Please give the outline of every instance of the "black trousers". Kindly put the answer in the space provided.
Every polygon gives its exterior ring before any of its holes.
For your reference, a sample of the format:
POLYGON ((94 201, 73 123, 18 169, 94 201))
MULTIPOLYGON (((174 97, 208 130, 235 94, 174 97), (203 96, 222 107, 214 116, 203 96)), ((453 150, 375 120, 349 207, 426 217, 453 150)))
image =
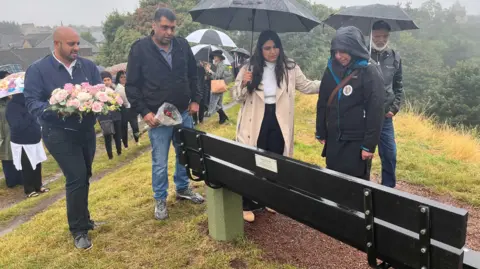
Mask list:
POLYGON ((128 124, 130 124, 135 142, 137 142, 138 144, 140 133, 138 121, 138 115, 134 109, 128 108, 122 108, 121 112, 122 114, 121 135, 121 139, 125 148, 128 148, 128 124))
POLYGON ((119 155, 120 155, 122 151, 122 124, 121 120, 113 121, 113 122, 115 133, 116 134, 110 135, 104 135, 105 142, 105 146, 109 159, 113 159, 112 144, 112 136, 114 140, 118 156, 119 155))
MULTIPOLYGON (((265 104, 265 112, 257 142, 257 148, 258 148, 278 154, 282 155, 284 152, 285 143, 276 115, 276 104, 265 104)), ((247 198, 243 197, 243 210, 248 211, 264 208, 265 207, 247 198)))
POLYGON ((92 165, 94 158, 96 147, 96 136, 93 126, 87 130, 76 131, 46 126, 43 126, 42 131, 43 140, 49 152, 57 162, 66 178, 66 194, 67 214, 69 229, 73 236, 87 232, 93 228, 93 223, 91 222, 88 207, 89 179, 92 175, 92 165))
POLYGON ((36 168, 33 169, 30 161, 24 149, 22 149, 21 162, 22 168, 23 182, 25 194, 29 194, 33 192, 40 192, 42 185, 42 167, 41 163, 37 164, 36 168))
POLYGON ((197 116, 197 114, 193 114, 192 116, 195 124, 200 123, 198 122, 202 123, 204 119, 205 114, 206 110, 207 112, 208 106, 204 105, 204 101, 203 98, 199 106, 199 111, 197 116))
POLYGON ((18 171, 15 167, 12 160, 3 160, 2 163, 2 167, 5 177, 7 187, 12 188, 18 185, 22 185, 23 183, 23 177, 21 171, 18 171))

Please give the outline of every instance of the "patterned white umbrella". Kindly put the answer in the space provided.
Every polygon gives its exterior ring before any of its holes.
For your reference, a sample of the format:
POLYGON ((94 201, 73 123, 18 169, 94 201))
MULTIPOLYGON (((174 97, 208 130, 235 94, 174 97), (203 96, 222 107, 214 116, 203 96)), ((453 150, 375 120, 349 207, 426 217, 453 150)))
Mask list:
POLYGON ((205 44, 222 46, 229 47, 237 47, 236 45, 230 37, 226 34, 220 31, 215 30, 211 29, 202 29, 193 32, 186 37, 186 38, 189 42, 201 44, 205 44))

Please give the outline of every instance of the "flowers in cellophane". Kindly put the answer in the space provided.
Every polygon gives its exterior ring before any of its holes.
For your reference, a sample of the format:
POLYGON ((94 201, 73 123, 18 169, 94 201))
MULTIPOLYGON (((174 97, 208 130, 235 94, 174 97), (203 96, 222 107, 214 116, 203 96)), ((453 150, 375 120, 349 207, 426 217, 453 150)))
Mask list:
POLYGON ((112 111, 118 111, 123 104, 123 101, 119 94, 112 89, 102 84, 100 84, 93 86, 88 83, 83 83, 80 85, 66 84, 63 89, 59 87, 52 92, 49 102, 50 105, 47 110, 55 111, 64 118, 73 115, 79 115, 81 120, 83 116, 88 113, 101 114, 105 115, 112 111))

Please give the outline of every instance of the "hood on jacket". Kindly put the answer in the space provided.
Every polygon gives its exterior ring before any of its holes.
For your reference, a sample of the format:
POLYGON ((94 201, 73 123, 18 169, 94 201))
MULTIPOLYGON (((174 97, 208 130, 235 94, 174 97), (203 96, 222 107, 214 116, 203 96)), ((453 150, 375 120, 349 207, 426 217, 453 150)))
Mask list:
POLYGON ((13 102, 23 106, 25 106, 25 97, 23 93, 18 93, 20 94, 16 94, 12 95, 12 100, 11 98, 10 102, 13 102))
POLYGON ((331 46, 332 56, 334 51, 340 50, 348 53, 354 58, 358 58, 366 60, 370 60, 370 54, 365 41, 363 34, 360 29, 353 26, 348 26, 337 29, 336 35, 331 42, 331 46))

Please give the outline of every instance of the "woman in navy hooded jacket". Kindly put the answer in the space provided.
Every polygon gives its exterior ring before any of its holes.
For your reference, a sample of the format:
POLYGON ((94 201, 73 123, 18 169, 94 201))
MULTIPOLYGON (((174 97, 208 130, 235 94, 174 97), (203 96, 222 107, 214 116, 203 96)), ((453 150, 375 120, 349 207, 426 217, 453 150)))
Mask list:
POLYGON ((378 144, 384 116, 384 106, 385 90, 382 76, 376 64, 371 64, 369 52, 365 43, 363 34, 358 28, 351 26, 338 29, 336 35, 331 43, 331 55, 321 83, 317 108, 316 137, 324 146, 322 156, 326 158, 327 168, 356 177, 369 180, 371 165, 371 160, 378 144), (333 95, 333 101, 328 105, 329 98, 335 88, 342 80, 354 72, 356 73, 346 85, 333 95))
POLYGON ((34 197, 49 190, 46 188, 42 187, 42 179, 41 164, 46 158, 45 152, 41 140, 41 128, 34 116, 29 113, 25 105, 25 99, 24 94, 14 94, 6 108, 6 117, 10 127, 12 151, 14 163, 18 170, 22 171, 24 183, 24 190, 27 197, 34 197))

